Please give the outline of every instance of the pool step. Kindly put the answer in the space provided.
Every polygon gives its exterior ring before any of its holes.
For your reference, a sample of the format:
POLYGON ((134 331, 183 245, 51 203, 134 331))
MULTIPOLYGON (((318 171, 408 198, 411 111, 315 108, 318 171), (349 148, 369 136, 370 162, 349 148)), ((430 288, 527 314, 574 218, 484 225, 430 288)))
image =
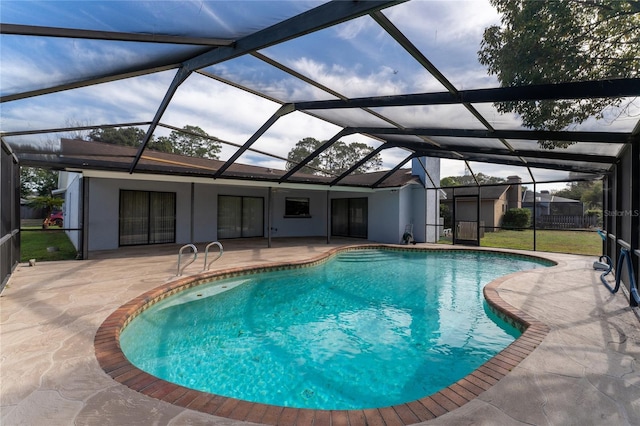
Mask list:
POLYGON ((376 262, 393 260, 393 257, 389 256, 388 253, 381 251, 375 251, 356 250, 343 253, 341 253, 337 258, 338 261, 343 262, 376 262))

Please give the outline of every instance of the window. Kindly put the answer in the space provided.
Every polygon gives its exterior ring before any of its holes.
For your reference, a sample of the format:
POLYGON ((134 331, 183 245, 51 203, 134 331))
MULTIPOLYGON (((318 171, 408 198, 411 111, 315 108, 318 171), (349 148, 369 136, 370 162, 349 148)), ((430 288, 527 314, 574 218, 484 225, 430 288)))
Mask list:
POLYGON ((176 193, 159 192, 120 190, 119 232, 119 246, 170 243, 175 243, 176 197, 176 193))
POLYGON ((285 217, 310 217, 310 205, 309 198, 285 198, 285 217))

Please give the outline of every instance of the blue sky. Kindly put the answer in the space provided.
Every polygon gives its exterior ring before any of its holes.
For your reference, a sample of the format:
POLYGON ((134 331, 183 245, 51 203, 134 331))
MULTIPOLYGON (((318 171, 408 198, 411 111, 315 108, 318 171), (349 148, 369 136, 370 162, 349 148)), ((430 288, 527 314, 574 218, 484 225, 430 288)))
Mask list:
MULTIPOLYGON (((222 38, 240 37, 316 6, 322 2, 298 1, 137 1, 1 1, 1 22, 6 23, 222 38)), ((408 54, 368 15, 354 20, 265 49, 260 53, 348 97, 372 96, 445 91, 443 87, 408 54)), ((3 95, 64 83, 106 72, 117 72, 148 61, 192 51, 192 46, 149 45, 97 40, 78 40, 2 35, 0 39, 0 90, 3 95)), ((476 60, 484 27, 499 23, 499 15, 486 0, 457 1, 415 0, 382 11, 459 90, 498 87, 497 81, 476 60)), ((64 127, 73 124, 150 121, 174 75, 174 70, 2 104, 0 127, 3 131, 64 127)), ((161 121, 172 126, 197 125, 212 135, 241 145, 279 108, 279 104, 194 73, 179 89, 161 121)), ((203 69, 285 102, 330 99, 334 97, 253 57, 243 57, 203 69)), ((283 157, 303 137, 327 140, 339 131, 339 127, 302 113, 294 113, 283 118, 253 146, 283 157)), ((385 111, 404 126, 436 127, 445 121, 461 128, 481 128, 462 105, 402 108, 385 111)), ((518 128, 521 121, 514 115, 498 115, 493 105, 477 105, 478 109, 498 128, 518 128)), ((283 162, 248 153, 240 161, 283 169, 283 162)), ((399 150, 384 151, 385 168, 393 167, 408 152, 399 150)), ((378 126, 380 120, 359 111, 343 111, 338 119, 348 122, 351 114, 378 126)), ((482 165, 482 172, 506 177, 514 171, 499 165, 482 165)), ((442 176, 462 174, 463 163, 443 162, 442 176)), ((376 147, 381 143, 360 134, 342 139, 346 142, 366 142, 376 147)), ((612 123, 611 127, 627 131, 636 122, 623 119, 612 123)), ((46 143, 53 135, 29 137, 28 142, 46 143)), ((235 152, 230 146, 222 151, 223 160, 235 152)), ((169 133, 161 128, 157 135, 169 133)))

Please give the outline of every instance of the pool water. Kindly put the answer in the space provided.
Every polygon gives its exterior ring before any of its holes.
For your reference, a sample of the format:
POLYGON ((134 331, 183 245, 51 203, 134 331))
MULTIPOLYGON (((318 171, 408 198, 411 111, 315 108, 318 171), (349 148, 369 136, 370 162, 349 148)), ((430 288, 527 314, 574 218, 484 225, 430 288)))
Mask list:
POLYGON ((198 390, 249 401, 289 407, 324 409, 361 409, 394 405, 418 399, 436 392, 470 373, 513 341, 520 333, 494 316, 485 304, 481 288, 493 279, 514 272, 549 265, 520 257, 485 252, 429 251, 355 250, 341 253, 319 266, 256 274, 216 281, 190 289, 156 303, 133 320, 120 335, 121 348, 133 365, 165 380, 198 390))

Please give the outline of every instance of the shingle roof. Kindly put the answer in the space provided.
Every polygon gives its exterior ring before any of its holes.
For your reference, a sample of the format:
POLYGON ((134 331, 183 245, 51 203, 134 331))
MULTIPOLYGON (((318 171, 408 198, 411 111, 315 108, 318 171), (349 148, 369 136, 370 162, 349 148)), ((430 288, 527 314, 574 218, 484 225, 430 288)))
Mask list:
MULTIPOLYGON (((498 186, 488 186, 480 188, 480 196, 482 199, 497 200, 509 189, 510 185, 502 185, 498 186)), ((478 192, 479 189, 476 187, 462 187, 458 188, 455 188, 455 196, 475 196, 478 192)), ((443 188, 448 201, 453 199, 453 188, 443 188)))
MULTIPOLYGON (((24 156, 23 164, 38 166, 40 161, 61 170, 70 169, 128 171, 132 158, 136 156, 137 148, 98 142, 73 139, 61 139, 60 151, 56 154, 35 152, 24 156)), ((146 150, 140 161, 136 171, 142 173, 153 173, 197 177, 213 177, 214 173, 225 163, 224 161, 193 157, 150 150, 146 150)), ((268 181, 277 182, 287 171, 238 163, 234 163, 227 170, 221 179, 234 179, 268 181)), ((367 187, 377 182, 390 172, 383 171, 370 173, 350 175, 340 182, 339 186, 367 187)), ((399 169, 390 175, 379 184, 380 188, 398 187, 414 182, 418 182, 418 178, 412 175, 410 169, 399 169)), ((296 173, 287 182, 329 185, 335 178, 301 173, 296 173)))
MULTIPOLYGON (((538 202, 567 203, 580 203, 580 200, 571 199, 563 197, 557 196, 553 194, 545 192, 536 192, 535 197, 538 202)), ((523 203, 532 203, 534 198, 534 193, 526 189, 523 193, 523 203)))

